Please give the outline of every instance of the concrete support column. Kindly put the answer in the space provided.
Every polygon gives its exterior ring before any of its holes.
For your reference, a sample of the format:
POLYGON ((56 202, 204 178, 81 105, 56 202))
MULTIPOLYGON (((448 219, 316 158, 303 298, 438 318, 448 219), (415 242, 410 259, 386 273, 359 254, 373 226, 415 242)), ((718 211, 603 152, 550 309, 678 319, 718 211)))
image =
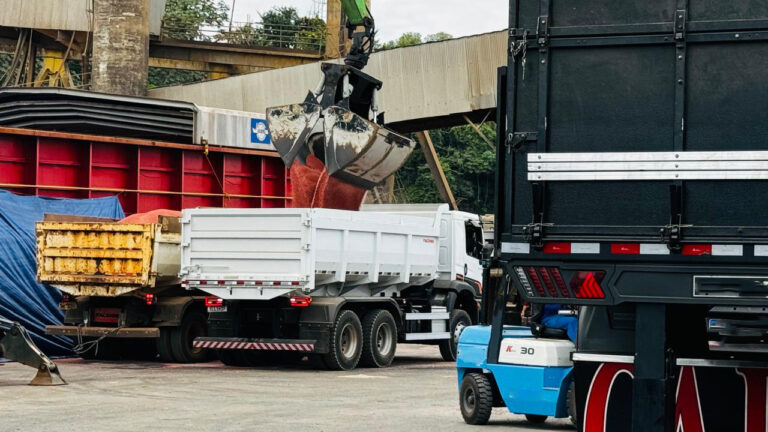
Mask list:
POLYGON ((136 96, 145 96, 147 89, 149 45, 149 0, 94 0, 94 19, 92 69, 92 90, 99 92, 136 96))

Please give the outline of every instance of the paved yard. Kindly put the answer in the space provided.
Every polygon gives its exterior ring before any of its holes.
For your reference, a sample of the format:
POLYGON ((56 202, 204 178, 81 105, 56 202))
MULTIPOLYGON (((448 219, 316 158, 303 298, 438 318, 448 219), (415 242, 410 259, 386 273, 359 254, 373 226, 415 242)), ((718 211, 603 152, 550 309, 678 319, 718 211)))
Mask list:
POLYGON ((489 426, 473 428, 463 423, 458 407, 455 370, 452 364, 440 361, 437 349, 432 346, 400 345, 393 367, 385 369, 359 369, 349 372, 318 371, 304 363, 282 367, 247 369, 225 367, 219 362, 195 365, 151 363, 88 362, 77 359, 58 360, 58 364, 69 386, 33 387, 25 385, 34 375, 34 370, 16 363, 0 365, 0 431, 97 431, 101 432, 192 431, 441 431, 503 430, 508 431, 539 430, 572 430, 567 420, 549 420, 545 425, 536 427, 527 424, 522 416, 511 415, 504 409, 495 409, 489 426))

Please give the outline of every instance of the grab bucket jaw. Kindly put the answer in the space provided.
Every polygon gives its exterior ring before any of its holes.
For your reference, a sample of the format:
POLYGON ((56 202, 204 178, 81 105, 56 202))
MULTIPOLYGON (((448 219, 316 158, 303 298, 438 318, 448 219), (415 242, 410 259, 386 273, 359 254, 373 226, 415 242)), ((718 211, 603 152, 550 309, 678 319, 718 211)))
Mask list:
POLYGON ((332 106, 323 111, 325 146, 325 163, 328 174, 344 181, 363 188, 371 189, 396 172, 406 161, 414 149, 413 141, 364 118, 345 108, 337 106, 332 106))
POLYGON ((309 137, 323 130, 315 130, 322 127, 320 120, 322 109, 320 105, 307 102, 299 104, 294 104, 270 108, 267 109, 267 120, 273 144, 287 167, 289 167, 302 150, 307 148, 309 137))

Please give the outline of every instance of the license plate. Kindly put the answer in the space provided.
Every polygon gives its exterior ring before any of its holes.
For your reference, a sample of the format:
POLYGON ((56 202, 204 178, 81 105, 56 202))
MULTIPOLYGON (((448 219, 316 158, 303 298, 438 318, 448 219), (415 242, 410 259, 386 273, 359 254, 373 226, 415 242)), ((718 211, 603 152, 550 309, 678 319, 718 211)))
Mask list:
POLYGON ((217 307, 207 307, 208 314, 209 313, 216 313, 227 312, 227 307, 225 306, 221 306, 217 307))
POLYGON ((60 302, 58 305, 58 309, 64 311, 69 310, 73 310, 77 308, 77 303, 75 302, 60 302))

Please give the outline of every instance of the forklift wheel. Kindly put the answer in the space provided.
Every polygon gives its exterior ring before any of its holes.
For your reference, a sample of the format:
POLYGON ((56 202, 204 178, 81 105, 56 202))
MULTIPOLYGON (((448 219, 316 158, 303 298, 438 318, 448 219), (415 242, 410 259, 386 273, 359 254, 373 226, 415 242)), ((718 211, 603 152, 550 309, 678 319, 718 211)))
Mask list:
POLYGON ((487 423, 490 417, 493 405, 493 390, 490 380, 484 375, 480 373, 469 373, 463 378, 460 388, 460 409, 465 422, 472 425, 483 425, 487 423))
POLYGON ((548 417, 543 415, 539 415, 527 414, 525 416, 527 421, 530 423, 535 424, 539 424, 544 423, 547 419, 548 417))

